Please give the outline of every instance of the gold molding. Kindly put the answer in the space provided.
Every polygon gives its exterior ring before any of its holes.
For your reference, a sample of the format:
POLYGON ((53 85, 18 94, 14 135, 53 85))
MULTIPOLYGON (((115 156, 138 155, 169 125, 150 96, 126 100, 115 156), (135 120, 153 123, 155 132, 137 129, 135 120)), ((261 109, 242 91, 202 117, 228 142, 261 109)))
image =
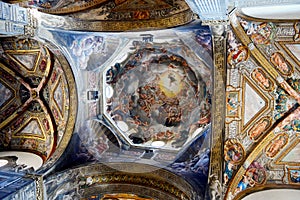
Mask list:
POLYGON ((38 61, 41 55, 40 49, 36 50, 6 50, 5 53, 7 53, 8 57, 20 66, 21 66, 30 73, 36 73, 36 69, 38 65, 38 61), (34 63, 35 64, 32 69, 29 69, 22 63, 16 58, 15 59, 15 55, 35 55, 36 57, 34 63))
MULTIPOLYGON (((8 85, 8 83, 2 79, 0 77, 0 83, 6 86, 6 88, 7 88, 12 92, 12 96, 5 102, 1 105, 0 110, 0 111, 4 111, 7 106, 14 100, 17 94, 17 91, 13 88, 8 85)), ((0 65, 0 69, 2 65, 2 64, 1 62, 0 65)), ((15 81, 19 83, 17 84, 20 84, 17 80, 15 81)), ((0 73, 2 76, 1 70, 0 73)), ((2 127, 1 124, 0 126, 2 127)), ((6 74, 6 71, 5 72, 6 74)), ((15 79, 15 76, 14 77, 15 79)))
POLYGON ((298 66, 300 66, 300 60, 290 51, 286 45, 289 44, 299 44, 300 47, 300 42, 290 41, 278 41, 279 45, 286 51, 290 58, 291 57, 297 65, 298 66))
POLYGON ((250 125, 260 117, 267 111, 270 106, 270 102, 266 95, 260 91, 250 79, 243 75, 242 76, 242 88, 245 88, 246 82, 247 82, 250 87, 254 90, 255 90, 258 95, 265 101, 266 105, 262 108, 245 124, 244 125, 244 120, 245 104, 245 90, 246 89, 242 90, 242 100, 243 104, 241 114, 241 133, 244 134, 244 132, 248 129, 250 125))
POLYGON ((108 31, 112 32, 125 31, 149 30, 158 29, 169 28, 186 24, 190 22, 194 19, 194 13, 190 10, 186 10, 176 14, 163 18, 143 20, 113 21, 108 21, 110 20, 104 21, 91 21, 76 19, 71 19, 67 20, 67 28, 62 26, 62 29, 72 30, 95 31, 108 31))
POLYGON ((62 77, 61 73, 54 84, 54 87, 53 87, 51 92, 52 98, 51 98, 54 103, 54 106, 51 106, 56 108, 56 110, 58 110, 60 117, 60 119, 64 119, 65 108, 66 104, 64 103, 66 103, 66 99, 65 90, 64 91, 65 84, 63 79, 63 75, 62 77), (61 110, 59 105, 58 104, 58 103, 54 97, 55 95, 56 90, 57 90, 60 84, 60 88, 62 91, 62 110, 61 110))
POLYGON ((229 185, 225 195, 225 199, 227 199, 227 197, 231 195, 235 195, 234 193, 237 186, 242 177, 245 173, 248 166, 244 165, 246 164, 250 165, 255 159, 256 158, 262 153, 265 148, 274 137, 276 137, 277 136, 271 130, 268 134, 267 133, 262 141, 263 142, 258 143, 252 151, 247 155, 245 160, 244 161, 245 164, 239 167, 236 173, 232 178, 229 183, 229 185))
POLYGON ((99 4, 101 4, 106 2, 109 0, 94 0, 90 1, 85 3, 86 4, 75 6, 70 8, 66 8, 48 9, 44 9, 40 8, 38 9, 39 11, 51 14, 66 14, 70 13, 77 12, 93 7, 99 4))
MULTIPOLYGON (((97 175, 80 177, 78 178, 79 180, 91 178, 92 183, 90 187, 94 187, 99 185, 116 184, 123 184, 121 185, 127 184, 134 185, 138 185, 155 189, 158 189, 179 199, 189 199, 186 193, 167 181, 147 175, 141 174, 135 174, 119 172, 113 172, 115 173, 107 174, 101 174, 97 175)), ((84 185, 80 187, 85 189, 88 185, 84 185)), ((84 195, 88 197, 88 194, 84 195)))
POLYGON ((298 136, 292 143, 290 142, 291 143, 287 148, 282 154, 278 156, 278 158, 274 160, 274 164, 279 165, 284 165, 295 166, 299 166, 300 160, 297 164, 297 162, 283 162, 282 159, 290 153, 292 149, 294 149, 295 146, 299 144, 300 144, 300 139, 299 134, 297 134, 298 136))
POLYGON ((12 138, 24 138, 28 139, 29 138, 36 139, 44 141, 46 141, 46 139, 45 132, 44 132, 40 121, 38 117, 37 116, 35 117, 31 117, 26 121, 17 129, 15 131, 12 135, 12 138), (17 133, 22 130, 31 122, 33 121, 37 121, 39 127, 41 131, 41 136, 35 135, 37 134, 26 133, 18 135, 15 133, 17 133))
POLYGON ((214 195, 219 196, 222 200, 222 191, 213 191, 214 185, 219 185, 221 189, 221 185, 223 176, 223 168, 224 152, 223 141, 225 130, 226 89, 226 51, 226 36, 224 33, 225 27, 222 27, 222 29, 212 26, 212 29, 216 28, 221 31, 215 33, 212 38, 213 46, 213 59, 214 63, 213 76, 213 93, 211 101, 212 101, 212 113, 213 113, 211 122, 212 126, 211 135, 211 150, 210 154, 209 177, 209 183, 210 187, 209 191, 210 195, 214 195))
POLYGON ((232 200, 238 200, 242 199, 248 195, 256 192, 260 192, 265 190, 274 189, 299 189, 299 185, 295 186, 297 185, 278 184, 264 184, 266 185, 261 185, 252 187, 242 191, 235 196, 232 200))
MULTIPOLYGON (((75 78, 72 71, 71 67, 67 60, 62 53, 60 54, 55 54, 56 58, 60 61, 61 66, 64 72, 66 80, 67 80, 67 84, 69 91, 69 104, 68 111, 69 109, 69 114, 64 133, 64 135, 61 140, 59 144, 55 141, 54 145, 58 145, 55 147, 53 147, 52 151, 48 157, 47 156, 47 160, 42 168, 46 168, 51 166, 58 160, 65 150, 70 140, 74 130, 78 107, 77 89, 76 88, 75 78)), ((55 46, 50 45, 46 45, 46 48, 52 49, 56 49, 55 46)), ((54 139, 57 140, 56 136, 54 139)))

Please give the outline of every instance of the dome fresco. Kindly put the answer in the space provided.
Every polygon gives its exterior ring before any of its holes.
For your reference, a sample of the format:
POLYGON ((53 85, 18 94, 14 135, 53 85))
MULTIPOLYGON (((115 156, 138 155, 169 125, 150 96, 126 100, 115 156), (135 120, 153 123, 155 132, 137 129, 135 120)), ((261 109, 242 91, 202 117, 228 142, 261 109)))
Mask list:
MULTIPOLYGON (((198 189, 196 196, 202 196, 205 189, 209 158, 209 151, 207 147, 209 142, 211 81, 210 54, 209 39, 200 37, 209 31, 207 27, 203 27, 201 32, 196 25, 191 24, 189 27, 158 31, 137 32, 117 34, 107 33, 101 33, 89 35, 80 33, 71 34, 59 31, 51 31, 52 37, 63 45, 67 47, 67 55, 71 55, 79 72, 76 72, 77 87, 80 100, 78 108, 77 122, 73 137, 66 152, 63 156, 62 161, 56 166, 57 170, 69 169, 73 164, 92 163, 101 163, 120 162, 129 163, 133 162, 146 163, 166 168, 173 173, 185 174, 191 178, 193 183, 198 189), (193 103, 189 109, 192 113, 185 112, 180 122, 171 122, 166 125, 166 119, 158 124, 154 116, 151 126, 161 126, 164 131, 171 130, 182 131, 182 139, 174 137, 168 138, 151 139, 144 144, 135 143, 139 138, 134 138, 128 134, 122 125, 130 127, 142 139, 145 127, 134 123, 134 118, 130 115, 131 109, 122 114, 122 107, 129 106, 126 102, 132 93, 138 94, 138 88, 152 84, 157 84, 156 93, 164 91, 169 97, 165 101, 164 93, 153 102, 153 112, 160 112, 154 108, 156 106, 166 110, 169 105, 172 111, 173 101, 180 101, 177 109, 185 110, 183 103, 189 101, 193 103), (168 77, 169 72, 174 75, 175 82, 181 84, 183 89, 175 93, 169 89, 162 87, 165 85, 169 86, 168 77), (131 81, 126 80, 126 76, 130 79, 137 78, 139 83, 135 82, 131 87, 131 81), (115 117, 119 114, 126 116, 122 122, 115 117), (193 169, 183 170, 187 162, 193 169), (155 77, 162 75, 161 81, 154 82, 155 77), (142 63, 149 63, 148 72, 142 63), (202 54, 208 60, 204 61, 200 58, 202 54), (120 71, 111 71, 118 68, 120 65, 120 71), (184 127, 191 130, 185 133, 184 127), (159 146, 163 141, 165 146, 159 146), (87 49, 88 45, 94 48, 87 49), (153 147, 152 143, 159 145, 153 147), (187 100, 184 95, 189 95, 187 100), (123 94, 124 98, 118 98, 123 94)), ((128 171, 120 165, 113 166, 118 170, 128 171)), ((135 112, 146 112, 139 107, 136 107, 135 112)), ((147 172, 152 168, 141 168, 142 172, 147 172)), ((55 191, 49 188, 49 195, 54 195, 55 191)), ((168 111, 162 111, 163 115, 168 116, 168 111)), ((63 196, 67 194, 59 194, 63 196)))
POLYGON ((189 61, 174 52, 184 51, 188 48, 184 43, 171 41, 170 44, 148 43, 144 39, 149 36, 152 40, 153 35, 146 36, 146 33, 142 41, 133 41, 127 56, 106 69, 103 74, 104 78, 104 114, 116 128, 116 132, 119 132, 131 145, 138 146, 150 147, 154 148, 158 147, 170 150, 179 150, 182 148, 206 128, 210 121, 210 90, 205 81, 209 81, 210 71, 203 63, 197 64, 202 61, 196 57, 191 51, 188 56, 189 61), (166 49, 175 46, 172 53, 166 49), (203 74, 205 79, 201 79, 203 74))
MULTIPOLYGON (((234 1, 132 0, 95 0, 81 1, 41 0, 37 1, 8 1, 13 4, 0 3, 0 199, 98 199, 138 199, 143 200, 178 199, 182 200, 221 199, 249 199, 256 196, 284 191, 287 197, 299 188, 300 176, 299 152, 300 54, 300 27, 295 15, 288 18, 283 16, 293 6, 282 6, 282 11, 270 9, 263 15, 253 11, 253 2, 240 0, 234 1), (275 11, 277 16, 268 15, 275 11)), ((274 3, 262 1, 257 3, 257 11, 274 3)), ((278 4, 287 5, 296 2, 289 0, 278 0, 278 4)))

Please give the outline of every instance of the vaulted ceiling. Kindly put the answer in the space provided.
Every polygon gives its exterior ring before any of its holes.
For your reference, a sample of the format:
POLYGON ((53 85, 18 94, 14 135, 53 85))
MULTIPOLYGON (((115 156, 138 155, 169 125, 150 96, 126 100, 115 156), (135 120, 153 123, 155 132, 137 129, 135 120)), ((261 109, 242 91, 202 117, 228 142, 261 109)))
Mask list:
POLYGON ((0 79, 1 87, 1 123, 0 127, 1 131, 1 151, 22 151, 34 153, 40 156, 45 163, 52 154, 62 154, 72 134, 75 121, 74 117, 77 109, 77 100, 75 88, 75 82, 69 65, 65 58, 59 51, 53 52, 53 47, 39 42, 33 39, 4 38, 6 39, 1 41, 2 54, 1 61, 1 75, 0 79))
POLYGON ((224 146, 225 164, 224 182, 227 189, 225 197, 243 196, 247 192, 258 189, 276 187, 276 183, 284 187, 292 187, 298 185, 299 161, 299 83, 299 58, 298 22, 292 20, 288 21, 264 20, 250 17, 237 12, 230 17, 231 27, 228 32, 227 45, 227 64, 226 111, 226 125, 224 146))
POLYGON ((34 197, 42 194, 36 187, 28 184, 29 179, 34 179, 36 184, 44 187, 46 196, 51 199, 71 198, 92 199, 124 198, 129 199, 199 199, 208 198, 241 199, 249 194, 263 190, 286 188, 292 189, 299 188, 300 166, 299 159, 300 77, 299 73, 300 57, 299 22, 295 19, 266 19, 236 8, 228 16, 228 22, 220 21, 221 26, 227 26, 221 37, 215 33, 215 21, 209 26, 201 25, 201 21, 185 1, 175 0, 158 1, 146 0, 128 1, 124 0, 58 1, 23 1, 18 5, 31 9, 35 8, 36 25, 34 37, 1 37, 0 84, 0 169, 3 180, 0 184, 3 189, 0 197, 7 197, 11 183, 22 176, 25 181, 11 190, 23 187, 18 196, 35 189, 34 197), (223 86, 216 77, 216 66, 221 63, 216 58, 219 53, 225 69, 223 86), (220 132, 215 125, 218 114, 224 120, 221 143, 215 144, 215 134, 220 132), (219 99, 224 102, 225 110, 215 110, 218 106, 213 103, 219 99), (27 156, 33 159, 24 159, 23 168, 15 161, 27 156), (218 51, 220 37, 225 46, 224 51, 218 51), (220 87, 224 92, 216 93, 216 87, 220 87), (211 172, 219 171, 220 177, 211 172))

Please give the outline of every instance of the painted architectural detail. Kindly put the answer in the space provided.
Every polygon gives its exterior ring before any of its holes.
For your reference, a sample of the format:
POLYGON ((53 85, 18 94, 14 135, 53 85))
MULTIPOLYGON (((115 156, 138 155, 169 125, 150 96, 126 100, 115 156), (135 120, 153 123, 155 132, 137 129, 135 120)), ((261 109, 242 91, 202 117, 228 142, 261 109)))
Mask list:
POLYGON ((240 22, 246 33, 251 39, 255 45, 266 44, 267 44, 271 43, 274 39, 276 31, 276 28, 274 24, 270 22, 271 23, 261 23, 259 24, 251 22, 248 22, 244 20, 241 20, 240 22))
POLYGON ((14 93, 14 98, 6 105, 2 104, 0 111, 4 117, 1 123, 1 150, 9 149, 14 150, 21 149, 29 152, 33 152, 37 153, 46 161, 55 150, 64 136, 67 128, 66 123, 70 117, 68 108, 70 100, 69 99, 70 89, 68 85, 58 83, 60 90, 55 90, 52 81, 56 80, 56 76, 60 75, 60 80, 69 84, 72 79, 67 79, 63 67, 58 67, 59 51, 55 57, 51 54, 49 49, 37 41, 27 38, 9 38, 1 41, 1 46, 3 50, 3 60, 1 64, 1 73, 2 71, 1 81, 10 87, 14 93), (54 104, 58 107, 53 108, 54 104), (60 111, 59 118, 57 117, 60 111))
MULTIPOLYGON (((223 157, 222 155, 223 147, 222 143, 224 135, 224 122, 225 122, 223 117, 225 112, 226 106, 225 104, 226 96, 224 88, 226 83, 226 64, 224 55, 226 51, 226 37, 224 37, 225 26, 212 26, 213 32, 213 45, 214 67, 214 73, 213 75, 214 83, 213 87, 214 91, 214 95, 212 99, 212 112, 214 112, 212 119, 212 129, 211 152, 210 175, 208 176, 213 176, 214 179, 211 185, 216 186, 221 182, 223 175, 222 176, 223 166, 223 157)), ((220 193, 218 187, 211 187, 209 191, 210 196, 217 198, 216 196, 221 199, 223 198, 223 194, 220 193)))
POLYGON ((256 20, 242 15, 238 13, 238 18, 232 17, 232 28, 233 32, 229 31, 228 53, 234 47, 243 45, 247 45, 249 51, 249 55, 248 59, 234 65, 233 62, 228 62, 228 68, 229 78, 227 80, 227 91, 229 95, 233 90, 232 84, 243 94, 241 103, 244 106, 242 110, 242 121, 245 126, 240 127, 235 125, 239 122, 237 117, 234 121, 230 114, 226 111, 228 126, 226 137, 227 141, 231 138, 238 138, 243 146, 245 151, 244 164, 233 164, 228 158, 226 148, 224 148, 225 161, 224 182, 226 189, 225 199, 231 199, 234 197, 240 198, 246 194, 246 192, 252 191, 259 187, 274 183, 287 184, 292 183, 292 177, 297 177, 297 168, 295 168, 297 162, 295 156, 298 151, 298 133, 296 116, 299 111, 298 104, 298 74, 295 62, 297 62, 297 47, 291 33, 283 30, 289 30, 293 28, 293 24, 281 24, 274 21, 269 22, 256 20), (288 167, 285 172, 281 171, 283 166, 288 167), (238 70, 233 68, 238 66, 238 70), (250 112, 256 110, 254 114, 250 112), (290 173, 288 170, 290 166, 290 173))
MULTIPOLYGON (((219 26, 220 25, 219 21, 225 21, 228 19, 227 12, 228 5, 228 1, 223 1, 219 0, 215 1, 203 0, 205 1, 196 0, 192 0, 194 1, 187 1, 193 11, 198 14, 201 20, 206 21, 218 21, 219 26)), ((218 25, 216 24, 205 24, 208 25, 218 25)))
POLYGON ((2 97, 0 101, 0 105, 2 108, 2 104, 3 106, 13 95, 12 91, 6 86, 0 82, 0 93, 2 97))
POLYGON ((0 33, 2 34, 15 35, 23 35, 25 32, 25 27, 28 23, 29 25, 28 18, 28 10, 17 5, 0 2, 0 13, 1 11, 0 18, 0 33))
POLYGON ((13 155, 0 157, 0 199, 105 199, 109 198, 158 199, 241 199, 250 193, 275 187, 299 187, 300 120, 300 26, 298 20, 267 20, 244 15, 238 8, 230 11, 231 7, 276 4, 291 4, 291 0, 253 2, 240 0, 216 1, 146 0, 96 0, 84 1, 43 0, 39 1, 23 1, 19 5, 31 7, 26 9, 16 5, 0 2, 0 33, 25 37, 3 38, 0 43, 0 152, 10 150, 23 151, 37 156, 41 167, 34 174, 30 168, 18 163, 13 155), (16 193, 4 193, 12 188, 16 193), (165 167, 165 171, 153 166, 165 167))

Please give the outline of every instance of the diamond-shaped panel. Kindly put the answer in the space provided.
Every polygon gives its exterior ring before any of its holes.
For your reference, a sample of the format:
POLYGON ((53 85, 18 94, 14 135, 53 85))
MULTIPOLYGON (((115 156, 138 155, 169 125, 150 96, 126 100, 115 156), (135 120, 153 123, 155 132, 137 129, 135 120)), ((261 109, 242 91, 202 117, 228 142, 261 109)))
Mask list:
POLYGON ((37 137, 42 138, 44 137, 44 135, 38 120, 36 119, 31 120, 19 133, 18 133, 15 135, 22 136, 20 135, 28 136, 28 135, 37 137))
POLYGON ((37 54, 14 54, 16 55, 12 55, 15 59, 24 65, 27 69, 31 71, 34 70, 35 64, 37 58, 37 54))
POLYGON ((54 99, 59 109, 61 114, 63 113, 63 103, 64 95, 63 84, 61 79, 59 79, 59 81, 57 85, 53 94, 54 99))
POLYGON ((5 86, 5 85, 0 82, 0 97, 1 95, 0 102, 0 107, 6 103, 13 95, 12 91, 5 86))

